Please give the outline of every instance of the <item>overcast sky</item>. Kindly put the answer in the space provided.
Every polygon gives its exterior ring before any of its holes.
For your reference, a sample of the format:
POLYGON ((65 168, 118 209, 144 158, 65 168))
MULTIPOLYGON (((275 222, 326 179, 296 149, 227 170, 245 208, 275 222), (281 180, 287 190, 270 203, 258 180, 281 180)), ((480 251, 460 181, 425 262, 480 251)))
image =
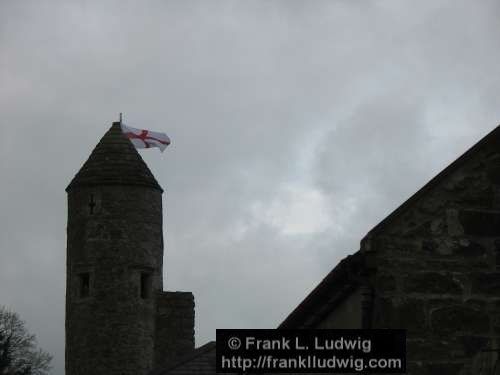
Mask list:
POLYGON ((359 249, 359 241, 369 230, 454 159, 500 123, 500 4, 496 1, 440 0, 418 1, 386 0, 304 1, 18 1, 1 0, 0 5, 0 228, 0 302, 19 312, 43 348, 54 354, 54 375, 64 375, 64 331, 66 220, 66 186, 120 112, 129 126, 166 132, 173 142, 162 155, 157 149, 140 151, 164 190, 165 289, 193 291, 196 302, 196 346, 215 338, 215 328, 275 328, 340 260, 359 249))

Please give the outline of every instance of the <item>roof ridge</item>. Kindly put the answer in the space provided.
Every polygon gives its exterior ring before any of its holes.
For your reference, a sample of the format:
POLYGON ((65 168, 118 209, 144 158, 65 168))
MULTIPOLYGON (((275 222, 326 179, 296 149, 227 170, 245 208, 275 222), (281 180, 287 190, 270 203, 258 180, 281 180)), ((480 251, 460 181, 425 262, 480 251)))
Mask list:
POLYGON ((361 240, 361 248, 364 249, 364 243, 368 238, 377 233, 385 226, 393 220, 403 214, 410 205, 421 197, 459 167, 459 166, 467 161, 480 149, 496 139, 500 143, 500 125, 497 126, 468 149, 456 159, 438 173, 394 210, 371 229, 367 233, 361 240))

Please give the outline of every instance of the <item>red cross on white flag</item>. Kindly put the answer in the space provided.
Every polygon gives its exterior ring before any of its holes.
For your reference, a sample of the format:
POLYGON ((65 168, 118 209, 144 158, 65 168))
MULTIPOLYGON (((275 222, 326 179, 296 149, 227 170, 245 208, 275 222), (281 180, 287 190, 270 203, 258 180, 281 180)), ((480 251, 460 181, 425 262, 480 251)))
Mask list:
POLYGON ((154 132, 152 131, 139 129, 127 126, 121 122, 121 127, 124 134, 133 144, 137 148, 146 148, 157 147, 163 152, 166 147, 170 144, 170 140, 168 136, 164 133, 154 132))

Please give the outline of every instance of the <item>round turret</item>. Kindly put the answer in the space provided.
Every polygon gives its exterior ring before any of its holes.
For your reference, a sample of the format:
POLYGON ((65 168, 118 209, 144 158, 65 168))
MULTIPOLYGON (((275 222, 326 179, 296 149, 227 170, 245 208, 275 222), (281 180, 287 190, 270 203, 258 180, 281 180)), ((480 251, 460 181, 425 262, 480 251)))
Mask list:
POLYGON ((162 278, 163 243, 162 228, 162 189, 143 160, 129 140, 123 135, 119 123, 113 123, 67 188, 68 199, 66 312, 66 375, 143 375, 152 368, 154 352, 155 294, 163 289, 162 278))

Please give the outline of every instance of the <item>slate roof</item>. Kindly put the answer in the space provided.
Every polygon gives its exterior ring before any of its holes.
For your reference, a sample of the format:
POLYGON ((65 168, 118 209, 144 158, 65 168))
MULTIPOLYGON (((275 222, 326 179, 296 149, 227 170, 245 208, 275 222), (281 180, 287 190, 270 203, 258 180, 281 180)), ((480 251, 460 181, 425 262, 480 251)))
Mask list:
POLYGON ((194 350, 190 353, 183 357, 172 366, 162 369, 152 371, 147 375, 199 375, 212 374, 216 373, 216 341, 212 341, 194 350))
POLYGON ((72 180, 66 189, 67 192, 77 187, 84 186, 109 185, 135 185, 148 187, 163 191, 146 164, 131 142, 124 135, 121 129, 119 122, 114 122, 111 127, 105 134, 96 146, 87 160, 79 171, 72 180))
POLYGON ((359 283, 360 278, 364 270, 365 264, 364 254, 359 251, 343 259, 309 294, 288 316, 278 327, 278 329, 314 328, 314 323, 321 321, 324 315, 333 310, 336 304, 352 292, 359 283))

